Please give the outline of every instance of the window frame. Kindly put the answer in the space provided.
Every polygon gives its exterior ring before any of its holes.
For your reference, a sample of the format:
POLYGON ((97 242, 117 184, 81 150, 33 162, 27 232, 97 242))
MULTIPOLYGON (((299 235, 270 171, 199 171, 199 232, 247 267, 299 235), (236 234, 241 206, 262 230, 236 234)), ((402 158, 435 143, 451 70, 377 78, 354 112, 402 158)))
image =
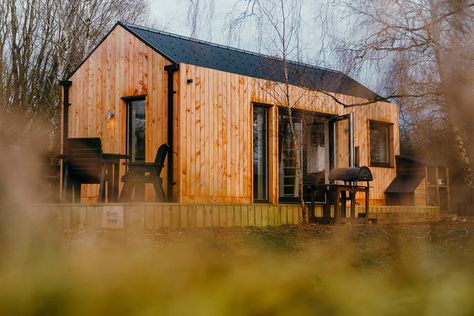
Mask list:
POLYGON ((369 165, 370 167, 393 168, 394 164, 394 150, 393 131, 394 123, 390 122, 376 120, 368 119, 368 149, 369 165), (388 132, 387 150, 388 156, 388 162, 381 162, 372 160, 371 149, 372 143, 371 134, 371 130, 375 128, 372 127, 380 127, 387 128, 388 132))
MULTIPOLYGON (((125 117, 126 137, 125 142, 126 152, 129 156, 128 160, 132 161, 131 145, 130 143, 132 136, 131 134, 132 132, 130 128, 131 111, 132 103, 137 102, 143 101, 145 106, 145 129, 147 124, 146 118, 147 106, 147 95, 138 95, 136 96, 125 96, 121 98, 125 103, 125 117)), ((145 135, 145 144, 144 161, 146 161, 146 134, 145 135)), ((146 133, 146 129, 145 132, 146 133)))
POLYGON ((269 133, 270 121, 269 123, 270 116, 269 109, 274 105, 262 103, 252 102, 252 164, 252 199, 253 203, 269 203, 270 199, 270 192, 269 185, 270 187, 269 166, 269 148, 270 142, 269 137, 270 137, 269 133), (254 166, 254 154, 253 156, 254 149, 254 145, 253 138, 254 134, 253 125, 254 110, 256 107, 264 109, 266 123, 265 126, 265 132, 266 136, 265 141, 265 151, 263 155, 265 159, 264 160, 264 176, 265 184, 264 182, 265 192, 265 199, 256 199, 255 194, 254 166))

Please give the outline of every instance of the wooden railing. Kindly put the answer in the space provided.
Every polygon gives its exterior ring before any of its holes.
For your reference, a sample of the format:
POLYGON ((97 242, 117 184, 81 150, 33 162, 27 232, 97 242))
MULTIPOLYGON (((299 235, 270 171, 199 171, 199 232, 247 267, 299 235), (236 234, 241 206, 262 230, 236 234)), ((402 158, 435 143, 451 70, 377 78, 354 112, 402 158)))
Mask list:
MULTIPOLYGON (((238 205, 193 205, 169 203, 155 203, 121 204, 51 204, 37 206, 38 211, 51 213, 58 223, 63 226, 66 231, 75 231, 88 230, 93 231, 105 229, 133 229, 144 230, 177 229, 207 227, 239 227, 254 226, 258 227, 303 224, 302 212, 299 205, 293 204, 268 205, 264 204, 238 205)), ((394 223, 434 221, 439 220, 439 207, 374 206, 370 206, 369 219, 375 219, 380 223, 394 223)), ((316 206, 315 212, 317 217, 322 215, 322 206, 316 206)), ((356 207, 356 213, 364 211, 363 207, 356 207)))

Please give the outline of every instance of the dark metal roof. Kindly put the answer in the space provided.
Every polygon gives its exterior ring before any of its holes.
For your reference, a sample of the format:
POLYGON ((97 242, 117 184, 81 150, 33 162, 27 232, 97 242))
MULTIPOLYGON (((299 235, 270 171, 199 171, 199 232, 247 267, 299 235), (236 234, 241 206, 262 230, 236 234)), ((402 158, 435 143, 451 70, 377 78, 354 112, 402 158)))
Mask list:
MULTIPOLYGON (((241 75, 279 82, 285 82, 284 73, 284 64, 281 59, 212 43, 198 40, 122 22, 117 23, 122 26, 152 48, 172 62, 189 64, 241 75)), ((348 76, 341 72, 301 63, 287 62, 289 75, 289 83, 296 86, 300 86, 314 90, 318 90, 360 97, 372 100, 379 98, 377 94, 348 76)))
POLYGON ((414 192, 419 185, 423 179, 425 177, 422 175, 418 175, 402 176, 398 175, 387 188, 385 192, 386 193, 410 193, 414 192))
POLYGON ((398 155, 397 157, 396 155, 397 162, 398 164, 398 161, 402 162, 406 162, 420 165, 432 167, 445 167, 446 163, 441 162, 439 159, 435 159, 428 157, 422 157, 406 155, 398 155))

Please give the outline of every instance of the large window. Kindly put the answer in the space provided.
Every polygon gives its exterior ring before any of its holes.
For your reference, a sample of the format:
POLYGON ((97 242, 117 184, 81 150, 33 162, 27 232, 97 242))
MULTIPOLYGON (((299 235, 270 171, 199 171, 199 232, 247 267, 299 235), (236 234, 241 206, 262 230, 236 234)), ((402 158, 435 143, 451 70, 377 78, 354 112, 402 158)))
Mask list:
POLYGON ((254 105, 253 110, 253 178, 254 200, 256 202, 261 202, 268 201, 268 162, 268 121, 268 112, 266 107, 254 105))
POLYGON ((328 117, 322 114, 318 113, 296 110, 291 111, 292 116, 293 128, 299 149, 293 144, 292 130, 290 122, 289 111, 284 107, 280 107, 278 121, 278 135, 279 145, 278 149, 279 183, 279 200, 284 203, 291 202, 298 202, 300 193, 299 188, 300 175, 297 171, 297 157, 299 156, 301 164, 301 168, 303 179, 303 195, 306 196, 308 188, 314 185, 324 184, 326 180, 326 176, 329 170, 329 149, 328 124, 328 117))
POLYGON ((392 167, 392 149, 391 140, 392 136, 393 124, 389 123, 374 121, 369 121, 370 137, 369 141, 370 143, 370 165, 377 167, 392 167))

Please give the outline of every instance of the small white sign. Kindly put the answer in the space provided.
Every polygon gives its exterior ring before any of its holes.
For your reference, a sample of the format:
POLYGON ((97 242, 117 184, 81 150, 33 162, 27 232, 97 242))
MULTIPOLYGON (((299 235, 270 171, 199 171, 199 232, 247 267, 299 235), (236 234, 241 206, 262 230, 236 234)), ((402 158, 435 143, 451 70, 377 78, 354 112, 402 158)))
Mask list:
POLYGON ((105 229, 123 229, 124 227, 124 211, 123 206, 105 206, 103 207, 102 218, 102 228, 105 229))

